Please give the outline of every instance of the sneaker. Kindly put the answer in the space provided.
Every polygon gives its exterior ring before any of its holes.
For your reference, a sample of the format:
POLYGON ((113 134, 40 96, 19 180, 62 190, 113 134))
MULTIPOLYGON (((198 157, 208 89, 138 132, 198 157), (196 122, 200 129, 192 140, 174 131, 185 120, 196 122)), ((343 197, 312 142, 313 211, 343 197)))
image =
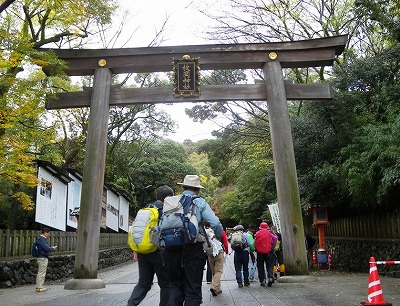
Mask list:
POLYGON ((244 286, 250 286, 250 282, 248 281, 246 282, 244 282, 244 286))
POLYGON ((48 290, 48 288, 36 288, 36 292, 44 292, 48 290))
POLYGON ((271 277, 269 280, 268 278, 268 285, 267 283, 268 287, 271 287, 274 281, 271 277))
POLYGON ((266 285, 266 281, 264 280, 260 282, 260 286, 265 286, 266 285))
POLYGON ((243 287, 243 284, 242 283, 238 283, 238 287, 241 288, 243 287))
POLYGON ((218 294, 216 290, 212 288, 210 288, 210 292, 211 292, 213 296, 217 296, 217 294, 218 294))
POLYGON ((211 284, 211 281, 207 281, 207 284, 211 284))

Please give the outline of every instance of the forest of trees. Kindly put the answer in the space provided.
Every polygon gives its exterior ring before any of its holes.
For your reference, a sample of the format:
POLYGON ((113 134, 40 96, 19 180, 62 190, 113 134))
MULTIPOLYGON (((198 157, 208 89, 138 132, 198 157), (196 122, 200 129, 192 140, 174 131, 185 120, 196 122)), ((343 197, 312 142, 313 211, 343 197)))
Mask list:
MULTIPOLYGON (((205 32, 211 43, 258 43, 310 39, 348 34, 350 39, 342 56, 338 57, 333 67, 318 67, 306 69, 285 69, 285 78, 296 83, 334 83, 334 98, 330 101, 290 101, 289 107, 301 201, 305 213, 309 205, 328 206, 330 218, 370 214, 399 213, 400 177, 400 5, 397 1, 359 0, 294 1, 290 0, 230 0, 219 10, 208 11, 199 1, 198 9, 214 22, 205 32)), ((119 47, 115 37, 108 32, 116 14, 120 14, 115 1, 82 0, 68 1, 15 0, 1 2, 0 11, 0 228, 30 229, 34 223, 35 189, 37 183, 35 159, 46 160, 64 170, 71 168, 82 172, 89 113, 89 108, 45 111, 45 101, 55 93, 82 90, 82 86, 91 86, 92 78, 84 77, 77 82, 62 74, 63 64, 50 52, 38 52, 38 48, 89 48, 93 41, 104 46, 119 47), (43 73, 42 66, 58 67, 49 75, 43 73)), ((176 128, 170 116, 153 105, 138 105, 110 108, 105 181, 130 193, 132 210, 141 205, 148 186, 167 184, 175 187, 187 173, 199 174, 206 188, 203 194, 227 225, 240 222, 246 224, 269 217, 267 204, 276 202, 276 190, 269 130, 267 102, 230 102, 197 103, 185 112, 194 120, 200 122, 223 116, 230 119, 230 124, 214 133, 215 139, 178 143, 165 137, 176 128)), ((203 71, 201 77, 201 84, 235 84, 263 78, 262 71, 203 71)), ((141 87, 171 86, 171 75, 139 74, 113 77, 113 84, 141 87)), ((156 47, 162 40, 162 28, 148 44, 156 47)))

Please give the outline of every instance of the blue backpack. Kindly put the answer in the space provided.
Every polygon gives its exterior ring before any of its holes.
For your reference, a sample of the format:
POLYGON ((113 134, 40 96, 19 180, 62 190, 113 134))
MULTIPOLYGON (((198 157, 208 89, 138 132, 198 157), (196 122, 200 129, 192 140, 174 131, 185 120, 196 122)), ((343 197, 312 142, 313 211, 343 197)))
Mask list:
POLYGON ((176 196, 168 197, 164 199, 163 213, 160 219, 159 225, 160 235, 160 249, 179 249, 186 245, 198 242, 199 228, 198 221, 196 215, 196 206, 192 201, 199 196, 181 195, 183 196, 176 196))

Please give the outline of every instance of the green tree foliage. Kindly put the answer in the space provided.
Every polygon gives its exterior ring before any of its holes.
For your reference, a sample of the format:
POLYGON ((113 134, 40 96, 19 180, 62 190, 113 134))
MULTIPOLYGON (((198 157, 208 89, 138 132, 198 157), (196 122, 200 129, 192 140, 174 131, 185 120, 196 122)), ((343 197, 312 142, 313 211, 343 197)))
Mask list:
POLYGON ((399 17, 400 13, 400 3, 395 0, 356 0, 355 4, 360 14, 363 14, 367 16, 373 21, 378 22, 387 33, 400 43, 400 21, 399 17))
POLYGON ((0 158, 0 205, 3 211, 9 212, 5 218, 1 217, 1 226, 15 228, 16 220, 15 213, 20 210, 33 210, 33 205, 31 188, 37 184, 34 160, 38 158, 44 158, 51 159, 54 153, 49 150, 50 145, 56 138, 55 127, 46 115, 44 105, 46 95, 55 91, 55 86, 60 84, 61 79, 56 77, 48 77, 41 71, 41 67, 50 66, 55 67, 54 72, 59 73, 64 65, 50 52, 41 52, 36 49, 52 43, 60 46, 65 44, 71 45, 79 45, 96 23, 108 23, 111 19, 111 15, 114 5, 111 1, 44 1, 30 0, 28 1, 16 1, 4 8, 0 21, 0 158))
MULTIPOLYGON (((337 215, 369 210, 382 211, 395 209, 393 200, 398 194, 398 161, 394 151, 399 148, 396 134, 398 123, 398 63, 399 53, 396 47, 399 5, 394 1, 357 1, 357 8, 353 10, 353 1, 269 1, 247 0, 243 1, 231 1, 223 7, 222 13, 203 11, 217 22, 217 27, 208 31, 211 37, 219 41, 236 42, 265 42, 307 39, 345 34, 349 34, 349 43, 343 57, 338 59, 334 70, 327 70, 323 67, 284 71, 285 76, 298 83, 312 83, 329 80, 334 76, 336 90, 333 101, 296 101, 289 104, 302 205, 306 206, 310 203, 335 206, 337 215)), ((220 157, 231 162, 242 152, 234 149, 241 141, 232 135, 228 146, 226 134, 220 133, 216 142, 225 143, 209 157, 213 171, 227 172, 234 167, 223 168, 217 163, 220 157)), ((242 176, 227 176, 219 181, 239 198, 242 176)), ((235 218, 243 215, 242 205, 235 204, 235 209, 226 206, 224 211, 235 218)), ((268 124, 259 119, 260 125, 268 136, 268 124)), ((240 132, 247 124, 240 124, 233 127, 240 132)), ((249 183, 247 192, 257 188, 249 183)), ((248 121, 258 118, 249 113, 248 121)))
POLYGON ((169 140, 145 138, 131 143, 123 142, 119 143, 117 150, 119 154, 114 155, 114 159, 108 162, 106 167, 106 181, 115 183, 119 188, 126 190, 131 195, 134 200, 133 204, 137 207, 143 205, 149 201, 154 200, 153 190, 159 186, 166 184, 172 187, 178 193, 182 190, 177 186, 177 182, 181 182, 186 174, 197 174, 196 170, 189 162, 188 157, 182 144, 169 140), (146 188, 148 186, 152 187, 146 188))
POLYGON ((396 199, 399 193, 399 164, 397 151, 399 147, 398 129, 399 107, 399 86, 398 82, 399 66, 398 60, 399 48, 396 44, 379 55, 360 59, 349 59, 335 69, 335 96, 331 102, 307 102, 298 117, 292 117, 292 122, 297 168, 302 202, 305 207, 309 203, 316 203, 336 207, 332 215, 394 211, 396 210, 396 199))
MULTIPOLYGON (((201 145, 199 149, 208 153, 210 167, 212 168, 213 174, 219 177, 219 187, 215 192, 214 202, 214 207, 222 219, 227 220, 234 220, 247 225, 259 222, 260 220, 269 218, 268 204, 276 201, 276 192, 270 141, 268 137, 250 136, 239 136, 247 132, 237 133, 228 130, 215 140, 211 140, 201 145)), ((264 132, 268 127, 263 128, 264 132)), ((255 124, 255 119, 251 124, 255 124)), ((246 130, 245 126, 242 130, 246 130)))
POLYGON ((399 92, 399 59, 400 49, 399 45, 395 45, 379 55, 369 58, 357 60, 341 72, 347 76, 354 76, 347 79, 347 90, 362 91, 361 99, 357 100, 357 110, 363 119, 357 129, 356 134, 348 145, 340 151, 340 186, 351 194, 351 203, 354 207, 361 208, 385 210, 391 211, 396 208, 395 203, 400 191, 400 177, 398 152, 400 145, 398 133, 399 129, 400 106, 398 102, 400 97, 399 92))

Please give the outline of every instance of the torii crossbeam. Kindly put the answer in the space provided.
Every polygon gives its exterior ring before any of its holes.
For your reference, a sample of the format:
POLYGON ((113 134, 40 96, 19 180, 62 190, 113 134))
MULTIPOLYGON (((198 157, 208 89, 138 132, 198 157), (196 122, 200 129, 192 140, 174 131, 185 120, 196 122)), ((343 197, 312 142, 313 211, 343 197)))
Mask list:
MULTIPOLYGON (((90 107, 89 126, 82 186, 81 209, 78 232, 78 243, 76 253, 74 279, 66 283, 65 289, 100 288, 105 286, 103 282, 97 278, 101 207, 104 178, 108 118, 110 105, 124 105, 138 103, 168 103, 210 101, 257 100, 267 101, 280 217, 287 275, 308 275, 308 269, 304 239, 304 232, 291 131, 287 105, 287 100, 332 99, 332 92, 330 84, 307 85, 286 83, 283 78, 282 68, 294 68, 331 66, 338 55, 342 54, 348 39, 347 35, 311 40, 255 44, 203 45, 92 50, 74 50, 58 49, 54 51, 59 58, 66 61, 68 68, 64 71, 71 76, 95 75, 93 89, 80 92, 58 94, 57 99, 47 100, 46 109, 55 109, 79 107, 90 107), (201 69, 206 70, 231 69, 263 69, 266 84, 203 86, 199 97, 174 97, 172 89, 159 88, 125 89, 111 87, 111 74, 128 73, 143 73, 172 71, 172 58, 179 58, 185 55, 200 58, 201 69)), ((50 67, 46 72, 51 73, 50 67)))

